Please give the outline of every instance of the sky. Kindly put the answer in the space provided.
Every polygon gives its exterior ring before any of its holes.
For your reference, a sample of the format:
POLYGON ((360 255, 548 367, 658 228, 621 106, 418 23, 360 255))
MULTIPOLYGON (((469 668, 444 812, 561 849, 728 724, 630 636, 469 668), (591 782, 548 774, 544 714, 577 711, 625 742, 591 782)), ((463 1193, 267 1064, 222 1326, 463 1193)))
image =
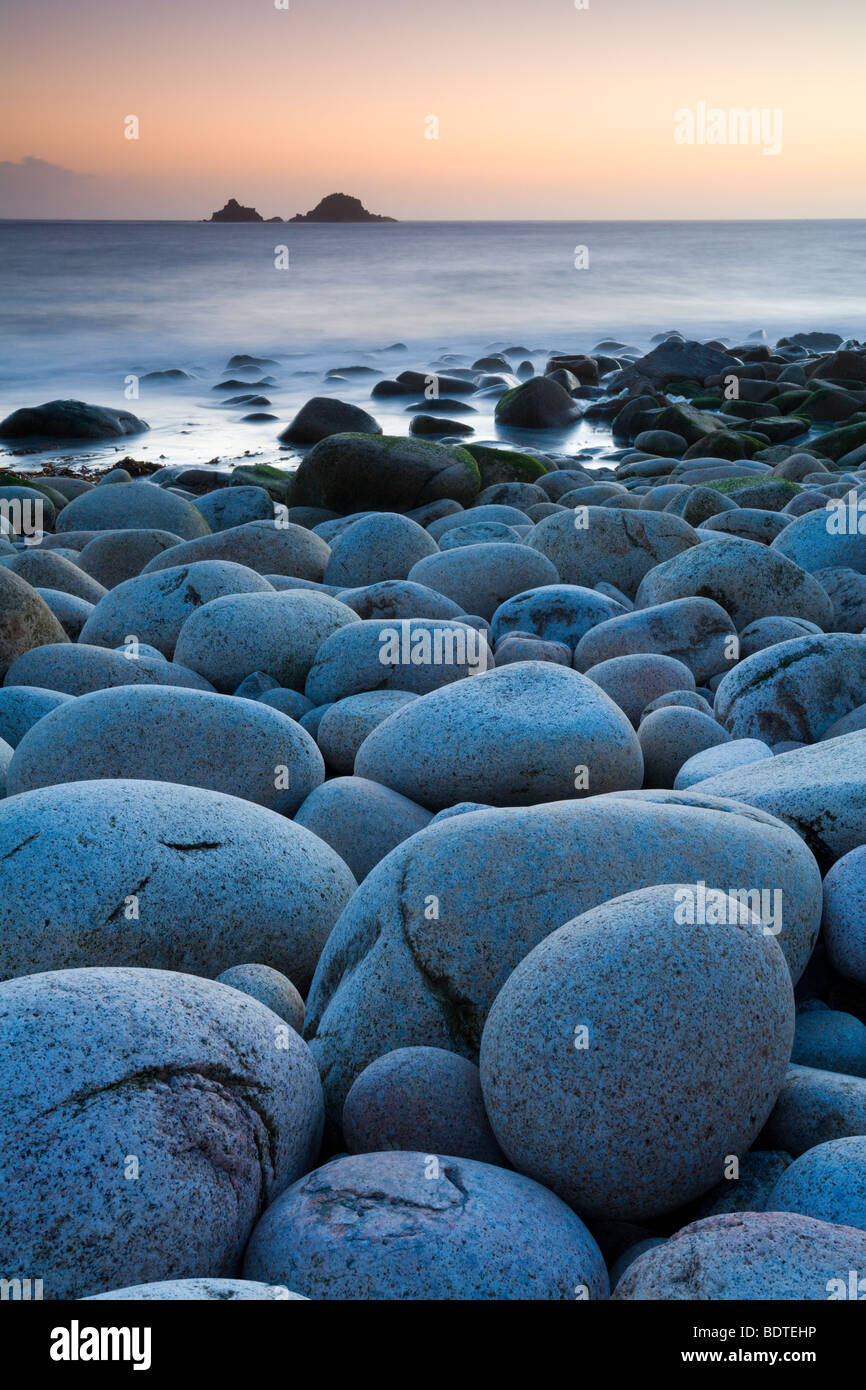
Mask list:
POLYGON ((310 210, 329 191, 355 194, 371 210, 403 219, 505 219, 858 217, 866 215, 866 111, 862 79, 866 37, 865 0, 664 0, 268 0, 77 0, 32 0, 14 6, 7 0, 0 32, 0 217, 203 218, 232 196, 268 217, 310 210), (714 126, 720 143, 699 143, 701 103, 706 111, 765 111, 767 138, 733 145, 727 118, 714 126), (691 144, 685 112, 696 121, 691 144))

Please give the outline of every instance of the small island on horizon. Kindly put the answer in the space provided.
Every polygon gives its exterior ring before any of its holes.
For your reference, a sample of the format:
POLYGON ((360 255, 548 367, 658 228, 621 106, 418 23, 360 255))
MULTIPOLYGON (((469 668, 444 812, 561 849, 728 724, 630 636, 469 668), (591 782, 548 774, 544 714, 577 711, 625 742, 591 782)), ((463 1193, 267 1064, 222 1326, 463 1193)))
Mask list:
MULTIPOLYGON (((365 222, 394 223, 398 219, 369 212, 358 198, 340 193, 333 193, 320 200, 316 207, 306 214, 299 213, 287 220, 294 223, 361 223, 365 222)), ((263 223, 266 219, 254 208, 240 205, 235 198, 230 198, 222 209, 215 211, 208 222, 246 222, 263 223)), ((283 222, 282 218, 276 216, 266 220, 270 222, 283 222)))

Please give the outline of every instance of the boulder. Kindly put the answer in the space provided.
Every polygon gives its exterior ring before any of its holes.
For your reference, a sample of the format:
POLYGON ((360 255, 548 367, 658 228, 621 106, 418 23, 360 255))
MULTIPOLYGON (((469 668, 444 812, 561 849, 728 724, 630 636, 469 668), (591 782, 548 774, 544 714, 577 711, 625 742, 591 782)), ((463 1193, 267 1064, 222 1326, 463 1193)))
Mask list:
POLYGON ((497 642, 512 632, 530 633, 544 640, 564 643, 573 651, 587 632, 625 612, 622 606, 615 600, 586 587, 568 584, 555 584, 536 587, 509 598, 496 609, 491 619, 492 635, 497 642))
POLYGON ((339 512, 362 509, 406 512, 441 498, 449 498, 468 507, 479 492, 480 474, 476 462, 468 452, 459 446, 444 445, 418 439, 376 436, 356 432, 332 435, 315 445, 302 461, 294 477, 292 496, 294 505, 320 506, 339 512))
POLYGON ((274 520, 274 505, 268 492, 263 488, 255 486, 234 486, 217 489, 196 500, 196 506, 214 534, 256 520, 274 520))
POLYGON ((204 677, 218 690, 231 693, 252 672, 265 672, 283 686, 301 690, 324 640, 348 625, 360 625, 359 617, 349 608, 327 594, 292 589, 287 592, 232 594, 210 600, 187 616, 178 636, 175 651, 176 659, 204 677))
POLYGON ((818 581, 774 548, 733 536, 724 536, 711 544, 698 545, 659 564, 643 578, 636 595, 636 607, 645 608, 685 597, 700 596, 715 600, 729 615, 738 629, 761 617, 782 615, 803 618, 825 627, 831 620, 832 609, 828 597, 818 581))
POLYGON ((357 521, 333 541, 329 560, 324 573, 324 582, 344 588, 356 588, 387 580, 405 580, 416 563, 426 557, 438 554, 437 542, 417 523, 399 513, 376 513, 357 521))
POLYGON ((57 643, 34 648, 17 658, 7 672, 6 683, 15 686, 33 686, 76 696, 117 686, 138 685, 178 686, 198 690, 212 690, 211 685, 194 671, 176 663, 167 661, 160 654, 152 655, 148 647, 138 653, 133 645, 123 652, 79 642, 65 645, 57 643))
POLYGON ((469 681, 455 682, 403 706, 372 731, 359 748, 354 766, 355 774, 387 786, 436 812, 466 799, 499 806, 522 806, 641 786, 643 766, 638 742, 624 714, 590 681, 572 670, 540 661, 527 661, 482 674, 469 681))
POLYGON ((306 402, 279 436, 280 442, 307 445, 315 444, 331 435, 348 433, 382 435, 381 427, 371 415, 356 405, 333 398, 315 396, 306 402))
POLYGON ((252 963, 232 966, 217 977, 218 982, 229 986, 257 1000, 290 1025, 298 1035, 302 1033, 304 1018, 304 1004, 301 995, 286 976, 266 965, 252 963))
POLYGON ((210 534, 210 528, 202 515, 195 506, 184 498, 145 480, 105 487, 97 487, 69 502, 57 519, 55 530, 57 534, 79 530, 103 531, 156 529, 172 533, 187 541, 210 534))
POLYGON ((87 404, 76 400, 56 400, 33 407, 24 407, 15 411, 0 422, 0 438, 37 438, 58 440, 120 438, 147 431, 150 427, 131 412, 87 404))
POLYGON ((311 792, 295 815, 295 822, 309 830, 330 845, 349 867, 359 884, 391 850, 427 825, 432 818, 429 811, 389 788, 360 777, 333 777, 311 792))
POLYGON ((714 675, 727 669, 731 658, 731 638, 736 642, 736 629, 724 609, 711 599, 692 596, 618 615, 594 626, 583 635, 575 651, 575 668, 584 671, 601 662, 624 655, 660 653, 674 658, 690 668, 697 684, 704 684, 714 675))
POLYGON ((773 1212, 791 1212, 839 1227, 855 1228, 866 1233, 866 1135, 852 1135, 817 1145, 801 1155, 782 1174, 767 1197, 766 1209, 773 1212))
POLYGON ((306 1035, 322 1069, 332 1117, 338 1122, 346 1093, 355 1077, 375 1057, 404 1045, 438 1046, 477 1060, 482 1028, 492 1001, 517 963, 560 924, 619 894, 655 884, 701 880, 727 891, 736 885, 782 892, 783 928, 778 938, 795 978, 802 972, 817 938, 821 907, 820 875, 810 852, 790 827, 759 811, 698 793, 637 792, 503 810, 472 810, 438 819, 387 855, 359 888, 326 944, 307 1003, 306 1035))
POLYGON ((86 600, 89 604, 96 604, 107 592, 105 588, 86 573, 75 563, 60 554, 49 551, 30 550, 22 552, 4 564, 6 570, 17 574, 34 588, 54 590, 86 600))
POLYGON ((19 742, 9 772, 9 794, 78 781, 84 768, 91 779, 131 778, 171 783, 223 792, 291 816, 326 775, 322 757, 309 735, 293 720, 255 700, 225 698, 199 690, 149 686, 124 686, 83 695, 46 714, 19 742))
POLYGON ((116 780, 68 783, 24 793, 0 803, 0 850, 16 857, 16 876, 10 875, 0 905, 0 979, 52 969, 96 965, 142 965, 214 976, 232 965, 257 958, 288 975, 302 991, 307 989, 321 948, 356 886, 352 874, 330 847, 308 831, 266 808, 214 791, 156 781, 116 780), (30 888, 35 880, 42 886, 37 895, 30 888))
POLYGON ((866 1233, 791 1213, 749 1211, 715 1216, 684 1227, 670 1239, 641 1255, 627 1270, 617 1285, 612 1298, 622 1301, 648 1300, 735 1301, 823 1301, 830 1297, 847 1297, 848 1270, 862 1268, 866 1253, 866 1233))
POLYGON ((144 566, 142 573, 148 574, 202 560, 228 560, 248 567, 265 576, 277 574, 321 583, 330 552, 328 545, 318 536, 302 527, 277 518, 273 521, 255 521, 186 543, 155 557, 144 566))
POLYGON ((431 554, 414 564, 408 576, 411 581, 423 584, 443 594, 462 607, 465 612, 477 613, 489 620, 504 601, 525 590, 556 583, 559 576, 552 562, 537 551, 523 545, 495 542, 469 545, 454 550, 431 554))
POLYGON ((81 634, 81 641, 100 647, 113 648, 129 643, 131 638, 154 647, 170 660, 173 655, 179 634, 186 620, 200 608, 218 597, 242 594, 272 594, 272 587, 261 575, 245 566, 227 561, 210 560, 183 565, 121 581, 97 603, 81 634))
POLYGON ((450 619, 463 617, 463 611, 459 605, 425 585, 412 582, 406 579, 399 580, 395 579, 338 591, 337 597, 361 618, 386 620, 416 618, 450 619))
POLYGON ((694 754, 681 764, 673 783, 675 790, 686 790, 710 778, 735 769, 739 769, 773 757, 772 749, 761 740, 742 738, 719 743, 694 754))
POLYGON ((356 1154, 396 1150, 434 1153, 444 1152, 456 1157, 505 1166, 509 1166, 493 1134, 485 1111, 478 1067, 467 1059, 441 1048, 417 1047, 397 1049, 376 1059, 355 1080, 343 1107, 342 1128, 349 1151, 356 1154))
POLYGON ((795 1158, 821 1144, 850 1136, 866 1136, 866 1079, 792 1064, 762 1136, 762 1140, 791 1154, 795 1158))
POLYGON ((44 600, 27 581, 0 564, 0 678, 4 678, 17 659, 31 650, 44 646, 69 642, 64 629, 44 600))
POLYGON ((823 634, 800 637, 765 648, 746 658, 727 674, 716 691, 715 715, 734 737, 758 738, 771 745, 783 741, 816 742, 831 725, 866 701, 866 635, 823 634))
POLYGON ((583 1298, 605 1299, 610 1285, 601 1252, 579 1217, 555 1196, 527 1178, 498 1167, 461 1158, 402 1151, 339 1157, 297 1182, 269 1207, 252 1234, 244 1262, 244 1278, 295 1288, 309 1298, 332 1300, 574 1300, 578 1288, 583 1298))
POLYGON ((318 725, 316 740, 330 771, 340 774, 349 774, 353 772, 357 752, 369 734, 399 709, 420 697, 409 692, 394 690, 378 690, 350 696, 329 705, 318 725))
POLYGON ((4 1194, 4 1217, 0 1230, 0 1266, 13 1272, 38 1270, 47 1299, 73 1299, 142 1281, 236 1275, 249 1233, 261 1209, 311 1166, 319 1146, 322 1118, 321 1084, 306 1047, 290 1029, 279 1050, 274 1045, 275 1016, 261 1004, 210 980, 152 969, 51 970, 0 984, 0 1033, 3 1039, 2 1097, 4 1123, 0 1128, 0 1172, 4 1194))
POLYGON ((636 729, 647 706, 666 692, 694 689, 695 682, 691 671, 684 663, 672 657, 658 654, 635 654, 608 659, 590 667, 584 674, 610 697, 626 715, 636 729))
POLYGON ((731 741, 730 736, 713 718, 697 710, 679 706, 671 706, 656 710, 642 719, 639 726, 638 737, 644 761, 644 786, 652 788, 673 788, 680 769, 692 758, 731 741))
POLYGON ((575 513, 563 512, 546 518, 532 528, 526 543, 552 562, 562 583, 594 587, 602 580, 611 583, 632 599, 644 575, 663 563, 701 545, 696 531, 680 518, 648 511, 633 513, 600 507, 588 507, 575 513))
MULTIPOLYGON (((77 564, 88 574, 107 589, 111 589, 123 581, 137 576, 149 561, 171 547, 182 543, 181 537, 169 532, 153 529, 94 532, 82 547, 77 564)), ((70 542, 74 539, 76 533, 71 533, 70 542)))
POLYGON ((407 619, 392 621, 369 619, 341 628, 321 643, 307 677, 305 693, 314 705, 324 705, 364 691, 387 689, 424 694, 493 667, 493 656, 483 634, 460 620, 407 619))
MULTIPOLYGON (((824 890, 823 936, 830 962, 843 978, 866 989, 866 845, 860 844, 839 858, 826 875, 824 890)), ((859 735, 858 748, 866 741, 866 735, 859 735)), ((829 805, 828 812, 832 816, 833 806, 829 805)))
POLYGON ((0 738, 14 749, 29 730, 47 714, 72 698, 67 694, 52 690, 35 687, 6 686, 0 689, 0 738))
POLYGON ((577 419, 580 412, 569 393, 557 382, 544 377, 533 377, 507 392, 498 400, 495 410, 495 421, 500 426, 531 430, 564 428, 577 419))
POLYGON ((783 1085, 794 1032, 793 988, 784 955, 756 918, 723 893, 720 921, 686 920, 681 911, 682 892, 694 898, 694 888, 669 884, 641 889, 601 904, 550 934, 523 959, 499 991, 485 1022, 480 1055, 481 1079, 486 1108, 496 1137, 517 1169, 545 1185, 587 1217, 640 1222, 670 1212, 710 1189, 723 1175, 727 1155, 744 1153, 754 1142, 783 1085), (676 1009, 670 1007, 671 981, 676 980, 676 1009))

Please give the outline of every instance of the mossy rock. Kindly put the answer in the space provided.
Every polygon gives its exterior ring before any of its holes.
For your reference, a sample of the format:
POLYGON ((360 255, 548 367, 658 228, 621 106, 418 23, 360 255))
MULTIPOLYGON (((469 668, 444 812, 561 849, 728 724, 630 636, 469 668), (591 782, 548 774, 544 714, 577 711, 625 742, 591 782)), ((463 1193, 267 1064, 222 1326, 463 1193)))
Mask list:
POLYGON ((721 409, 724 398, 719 394, 703 394, 691 398, 691 403, 696 409, 710 411, 717 411, 721 409))
POLYGON ((858 413, 859 402, 848 391, 823 386, 810 394, 804 404, 798 412, 813 423, 818 424, 847 422, 858 413))
MULTIPOLYGON (((765 486, 768 480, 766 475, 757 478, 749 475, 744 475, 737 477, 713 480, 707 482, 705 486, 724 495, 737 494, 753 488, 765 486)), ((786 501, 804 489, 800 485, 790 480, 774 478, 771 481, 787 494, 786 501)))
POLYGON ((835 461, 841 459, 844 455, 866 443, 866 421, 856 422, 852 420, 846 425, 818 436, 809 442, 810 452, 816 452, 835 461))
POLYGON ((449 498, 469 507, 480 491, 481 475, 476 459, 463 446, 441 444, 415 438, 347 433, 330 436, 316 444, 306 455, 293 479, 292 504, 323 507, 344 514, 365 510, 409 511, 440 498, 449 498))
POLYGON ((651 427, 679 434, 690 446, 704 441, 722 428, 721 423, 716 416, 698 411, 691 405, 678 405, 670 405, 659 414, 651 427))
POLYGON ((808 390, 788 390, 782 392, 773 399, 782 415, 798 414, 800 409, 808 400, 811 394, 808 390))
POLYGON ((766 437, 769 444, 784 443, 797 438, 808 431, 811 423, 806 418, 794 415, 766 419, 762 419, 757 423, 760 434, 766 437))
POLYGON ((294 474, 270 465, 262 464, 240 465, 232 470, 229 486, 257 486, 268 492, 273 501, 289 505, 293 486, 294 474))
POLYGON ((704 390, 703 384, 695 380, 687 379, 668 383, 666 387, 667 395, 682 396, 691 400, 694 396, 700 395, 704 390))
POLYGON ((687 460, 691 458, 708 457, 731 461, 752 457, 755 447, 761 447, 753 436, 739 433, 733 430, 722 430, 693 444, 683 457, 687 460))
POLYGON ((0 487, 26 487, 40 492, 50 500, 58 511, 65 505, 68 500, 65 496, 37 477, 6 471, 0 471, 0 487))
POLYGON ((465 449, 475 460, 479 467, 482 489, 495 484, 515 482, 532 483, 549 471, 548 467, 538 459, 528 454, 479 444, 466 444, 465 449))

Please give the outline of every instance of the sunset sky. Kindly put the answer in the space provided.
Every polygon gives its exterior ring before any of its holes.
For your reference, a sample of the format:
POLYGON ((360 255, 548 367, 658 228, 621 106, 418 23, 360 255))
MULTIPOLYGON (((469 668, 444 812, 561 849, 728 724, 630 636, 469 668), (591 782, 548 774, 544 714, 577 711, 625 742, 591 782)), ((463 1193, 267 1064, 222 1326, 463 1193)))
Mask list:
POLYGON ((288 0, 290 9, 277 9, 273 0, 79 0, 32 0, 6 12, 0 27, 0 217, 202 218, 233 196, 268 216, 306 211, 331 190, 357 194, 368 208, 404 219, 851 217, 866 215, 866 105, 863 98, 866 8, 863 0, 673 0, 591 0, 583 11, 571 0, 288 0), (673 112, 700 102, 710 107, 779 109, 783 122, 782 153, 766 156, 759 146, 677 145, 673 112), (124 139, 124 118, 138 116, 140 139, 124 139), (424 138, 430 115, 439 121, 439 139, 424 138))

